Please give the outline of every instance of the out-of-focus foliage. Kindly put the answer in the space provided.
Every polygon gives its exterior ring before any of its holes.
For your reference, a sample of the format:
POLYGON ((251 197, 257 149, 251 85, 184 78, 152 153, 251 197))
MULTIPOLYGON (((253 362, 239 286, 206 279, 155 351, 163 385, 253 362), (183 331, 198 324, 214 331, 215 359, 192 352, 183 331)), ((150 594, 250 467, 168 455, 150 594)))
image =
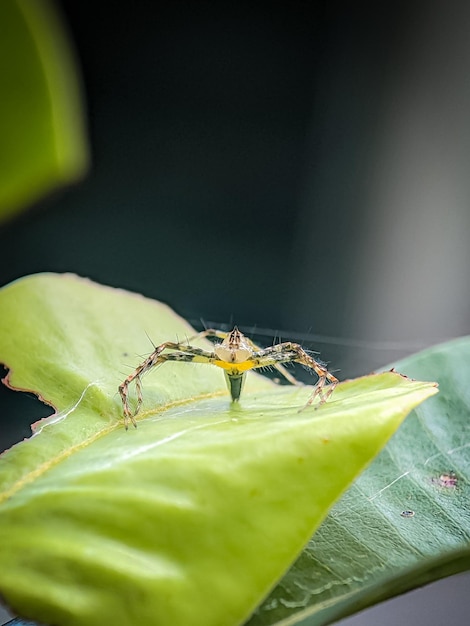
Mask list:
POLYGON ((0 221, 5 219, 36 201, 59 186, 75 181, 84 174, 88 163, 88 154, 78 77, 71 49, 62 22, 49 0, 1 0, 0 5, 0 221))

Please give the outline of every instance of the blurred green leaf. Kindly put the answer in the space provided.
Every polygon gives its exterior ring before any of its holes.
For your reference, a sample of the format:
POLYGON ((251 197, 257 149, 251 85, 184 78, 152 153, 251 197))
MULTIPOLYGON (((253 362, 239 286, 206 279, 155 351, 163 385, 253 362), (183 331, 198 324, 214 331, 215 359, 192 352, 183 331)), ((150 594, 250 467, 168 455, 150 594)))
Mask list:
POLYGON ((156 624, 220 626, 241 624, 295 559, 334 501, 377 453, 411 409, 437 390, 433 384, 412 381, 392 372, 340 384, 329 402, 321 407, 300 412, 310 388, 280 387, 252 373, 240 406, 230 406, 222 371, 206 365, 167 363, 144 380, 145 403, 137 429, 124 430, 116 391, 125 362, 134 366, 149 349, 146 330, 155 342, 193 334, 190 327, 162 304, 70 276, 40 275, 15 282, 0 291, 0 360, 10 368, 9 382, 12 387, 34 390, 60 412, 35 426, 36 435, 0 456, 0 593, 17 612, 48 624, 156 624))
POLYGON ((46 0, 2 0, 0 6, 0 221, 36 201, 59 186, 73 182, 84 174, 88 159, 80 91, 73 55, 63 26, 51 3, 46 0))

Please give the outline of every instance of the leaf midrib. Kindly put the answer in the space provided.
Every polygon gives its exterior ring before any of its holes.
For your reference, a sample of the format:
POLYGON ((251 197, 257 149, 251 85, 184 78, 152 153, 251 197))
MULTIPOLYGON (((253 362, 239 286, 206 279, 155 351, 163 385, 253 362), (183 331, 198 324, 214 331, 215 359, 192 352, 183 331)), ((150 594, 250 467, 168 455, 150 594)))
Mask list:
MULTIPOLYGON (((50 469, 76 452, 85 448, 101 437, 123 426, 120 420, 105 426, 79 443, 73 445, 63 450, 58 454, 27 473, 18 480, 8 489, 0 493, 0 505, 1 505, 24 487, 33 482, 44 474, 50 469)), ((145 410, 140 412, 136 419, 140 422, 150 415, 162 413, 182 405, 188 404, 223 396, 228 394, 226 390, 221 390, 212 392, 200 394, 186 398, 172 401, 149 410, 145 410)))

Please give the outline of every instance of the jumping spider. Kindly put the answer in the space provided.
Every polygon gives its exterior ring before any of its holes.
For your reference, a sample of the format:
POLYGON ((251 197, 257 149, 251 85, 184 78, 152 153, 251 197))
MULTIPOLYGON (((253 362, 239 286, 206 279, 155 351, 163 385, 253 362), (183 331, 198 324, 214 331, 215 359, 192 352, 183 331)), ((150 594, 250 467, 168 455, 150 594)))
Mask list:
POLYGON ((314 371, 319 378, 304 408, 311 404, 318 395, 322 404, 328 400, 339 380, 304 350, 299 344, 287 342, 261 349, 235 327, 231 332, 227 333, 211 329, 203 331, 185 343, 165 342, 158 346, 119 386, 119 392, 123 403, 124 421, 127 430, 130 420, 136 428, 135 418, 143 402, 141 376, 156 366, 167 361, 174 361, 212 364, 224 370, 227 386, 233 402, 237 402, 240 397, 247 370, 272 366, 292 384, 299 384, 297 380, 283 367, 282 363, 297 362, 314 371), (190 346, 189 342, 204 337, 213 337, 222 339, 221 343, 215 344, 212 351, 190 346), (129 384, 135 381, 137 400, 136 409, 132 412, 129 405, 129 384))

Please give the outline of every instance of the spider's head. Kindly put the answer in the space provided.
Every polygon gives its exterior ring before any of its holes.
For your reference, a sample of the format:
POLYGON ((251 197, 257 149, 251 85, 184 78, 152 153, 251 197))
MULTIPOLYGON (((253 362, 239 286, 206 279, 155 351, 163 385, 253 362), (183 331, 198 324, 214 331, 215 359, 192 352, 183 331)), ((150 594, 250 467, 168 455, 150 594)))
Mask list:
POLYGON ((217 357, 222 361, 230 363, 241 363, 249 359, 252 355, 254 351, 246 337, 235 327, 227 336, 222 343, 215 346, 214 351, 217 357))

